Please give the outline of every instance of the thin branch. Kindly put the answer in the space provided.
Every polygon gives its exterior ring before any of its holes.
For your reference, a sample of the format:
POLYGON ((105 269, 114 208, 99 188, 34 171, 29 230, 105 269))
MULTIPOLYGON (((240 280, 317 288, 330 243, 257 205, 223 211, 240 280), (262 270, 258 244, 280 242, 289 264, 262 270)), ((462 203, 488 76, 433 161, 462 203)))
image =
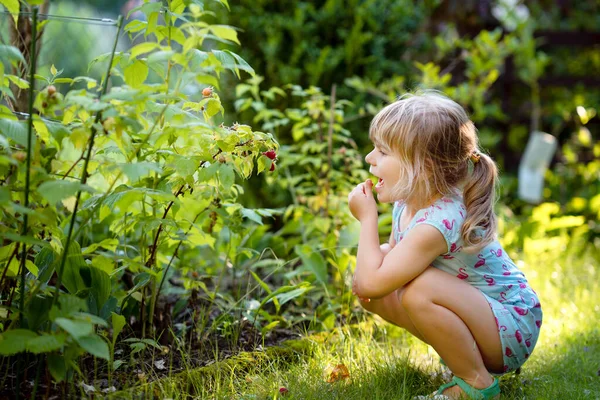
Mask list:
MULTIPOLYGON (((151 247, 151 253, 145 265, 150 268, 155 263, 156 253, 157 250, 159 237, 164 225, 161 223, 158 228, 154 238, 153 244, 151 247)), ((165 219, 175 200, 172 200, 165 209, 164 214, 163 212, 162 220, 165 219)), ((175 198, 182 194, 184 189, 186 185, 184 183, 175 194, 175 198)))

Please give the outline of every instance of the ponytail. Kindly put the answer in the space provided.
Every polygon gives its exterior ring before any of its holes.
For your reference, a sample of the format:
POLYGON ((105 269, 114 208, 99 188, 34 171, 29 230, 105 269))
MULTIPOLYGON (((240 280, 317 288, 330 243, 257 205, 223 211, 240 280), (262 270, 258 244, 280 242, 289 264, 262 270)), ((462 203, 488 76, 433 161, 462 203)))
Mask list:
POLYGON ((476 154, 480 157, 473 160, 473 170, 468 179, 463 189, 463 198, 466 209, 466 218, 461 229, 461 234, 464 244, 465 251, 476 251, 484 247, 496 238, 496 233, 497 223, 493 208, 495 200, 495 188, 497 180, 498 171, 495 162, 488 156, 481 153, 476 154))

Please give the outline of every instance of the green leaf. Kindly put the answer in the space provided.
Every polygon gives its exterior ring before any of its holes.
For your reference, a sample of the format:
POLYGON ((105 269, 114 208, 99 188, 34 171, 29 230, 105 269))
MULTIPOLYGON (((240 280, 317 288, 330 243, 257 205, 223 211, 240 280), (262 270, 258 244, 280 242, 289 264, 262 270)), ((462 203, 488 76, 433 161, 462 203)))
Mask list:
POLYGON ((4 5, 8 11, 12 14, 14 20, 15 26, 17 26, 18 16, 20 9, 20 7, 19 0, 0 0, 0 4, 4 5))
POLYGON ((117 247, 119 244, 119 240, 115 238, 110 238, 112 239, 105 239, 100 242, 91 244, 91 245, 83 249, 82 250, 82 254, 86 255, 89 254, 93 253, 97 248, 103 248, 112 252, 115 252, 117 247))
POLYGON ((158 43, 154 42, 143 42, 133 47, 130 52, 130 59, 133 59, 139 56, 139 55, 147 53, 152 51, 161 47, 158 43))
POLYGON ((97 312, 102 308, 110 296, 112 288, 110 277, 106 272, 101 270, 98 268, 90 266, 85 268, 80 268, 80 273, 89 288, 89 295, 94 298, 97 309, 92 312, 97 312))
POLYGON ((54 354, 49 354, 47 357, 47 362, 50 373, 56 382, 58 383, 62 381, 66 378, 66 366, 64 358, 62 355, 54 354))
POLYGON ((140 180, 140 179, 149 175, 153 172, 162 173, 162 169, 158 163, 148 162, 138 162, 134 163, 122 163, 117 165, 129 179, 132 183, 140 180))
POLYGON ((182 14, 185 9, 185 4, 184 0, 172 0, 170 6, 170 10, 175 14, 182 14))
POLYGON ((149 69, 146 63, 140 60, 136 60, 125 68, 124 73, 125 82, 133 88, 137 88, 141 86, 145 81, 149 73, 149 69))
POLYGON ((241 44, 238 39, 236 30, 230 26, 224 25, 212 25, 208 28, 218 37, 227 40, 231 41, 239 45, 241 44))
POLYGON ((205 112, 208 117, 211 118, 220 112, 223 114, 224 110, 220 101, 214 98, 209 98, 211 99, 208 99, 205 105, 205 112))
MULTIPOLYGON (((80 271, 81 268, 87 268, 87 265, 84 260, 82 255, 80 246, 78 242, 74 241, 69 244, 68 252, 64 267, 62 283, 70 293, 75 294, 80 290, 82 290, 88 287, 84 282, 81 276, 80 271)), ((59 257, 55 268, 58 270, 60 259, 59 257)))
POLYGON ((108 344, 99 336, 95 334, 92 334, 87 336, 76 338, 78 344, 89 353, 95 356, 106 360, 110 360, 110 356, 108 344))
POLYGON ((16 143, 25 147, 27 146, 27 139, 28 131, 25 122, 1 118, 0 121, 0 134, 11 139, 16 143))
POLYGON ((251 270, 249 271, 253 277, 262 288, 269 294, 273 293, 272 292, 272 291, 269 287, 256 273, 251 270))
POLYGON ((7 74, 6 77, 7 78, 16 86, 21 89, 28 89, 29 87, 29 82, 26 80, 14 75, 7 74))
POLYGON ((68 319, 66 318, 57 318, 54 322, 68 333, 77 340, 78 339, 93 334, 93 324, 89 322, 68 319))
POLYGON ((243 216, 261 225, 263 225, 262 218, 257 212, 251 209, 243 208, 242 208, 241 212, 243 216))
POLYGON ((0 354, 8 356, 9 355, 13 355, 25 351, 27 347, 29 340, 38 337, 38 334, 32 331, 24 329, 13 329, 0 334, 0 354))
POLYGON ((38 188, 37 191, 52 205, 64 199, 74 195, 79 191, 85 191, 91 193, 95 192, 93 188, 87 185, 82 185, 79 181, 56 180, 43 182, 38 188))
POLYGON ((221 185, 227 189, 232 188, 230 187, 234 184, 235 176, 234 171, 232 166, 227 164, 221 164, 221 165, 219 169, 219 176, 221 185))
POLYGON ((44 247, 50 246, 49 242, 44 241, 28 236, 22 236, 12 232, 0 232, 0 238, 8 239, 13 242, 17 242, 32 245, 38 245, 44 247))
POLYGON ((295 245, 295 251, 299 256, 306 267, 313 272, 315 276, 321 283, 326 284, 327 282, 327 269, 325 261, 321 254, 308 245, 295 245))
POLYGON ((125 317, 122 315, 117 314, 113 312, 112 314, 111 312, 112 324, 113 331, 112 336, 112 341, 113 349, 116 342, 118 336, 121 332, 126 323, 125 317))
POLYGON ((293 299, 294 299, 303 295, 308 291, 314 288, 313 286, 304 286, 293 290, 283 293, 276 295, 276 297, 279 301, 281 306, 282 305, 293 299))
POLYGON ((299 285, 289 285, 283 286, 279 288, 275 291, 269 294, 266 298, 261 301, 261 307, 272 299, 275 304, 278 313, 279 312, 279 308, 282 303, 278 299, 283 298, 286 302, 294 298, 299 296, 296 291, 300 289, 304 290, 302 293, 312 288, 308 283, 302 283, 299 285), (289 292, 295 292, 291 297, 286 299, 286 297, 281 295, 289 292))
POLYGON ((61 334, 53 335, 44 334, 40 336, 32 339, 27 342, 27 350, 35 354, 52 352, 53 351, 60 350, 64 345, 67 336, 61 334))

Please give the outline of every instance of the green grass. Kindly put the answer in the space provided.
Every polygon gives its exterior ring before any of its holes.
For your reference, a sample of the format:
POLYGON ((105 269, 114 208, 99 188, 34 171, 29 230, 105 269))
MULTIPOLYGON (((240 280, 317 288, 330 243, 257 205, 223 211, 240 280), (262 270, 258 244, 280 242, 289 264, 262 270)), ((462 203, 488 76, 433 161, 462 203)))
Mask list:
MULTIPOLYGON (((318 336, 319 340, 307 339, 309 350, 295 357, 288 352, 283 357, 274 352, 269 355, 245 355, 207 371, 187 371, 176 379, 167 379, 154 385, 153 392, 160 397, 179 398, 236 399, 410 399, 416 395, 431 393, 444 382, 436 353, 429 347, 398 328, 365 313, 365 321, 355 327, 340 327, 335 334, 318 336), (338 364, 346 364, 351 378, 332 383, 326 382, 330 372, 338 364), (285 396, 278 395, 280 386, 289 389, 285 396)), ((531 256, 521 266, 540 296, 544 312, 544 323, 537 347, 519 375, 509 374, 501 378, 502 399, 600 399, 600 291, 598 273, 593 257, 586 255, 570 256, 557 254, 561 249, 553 249, 531 256)))

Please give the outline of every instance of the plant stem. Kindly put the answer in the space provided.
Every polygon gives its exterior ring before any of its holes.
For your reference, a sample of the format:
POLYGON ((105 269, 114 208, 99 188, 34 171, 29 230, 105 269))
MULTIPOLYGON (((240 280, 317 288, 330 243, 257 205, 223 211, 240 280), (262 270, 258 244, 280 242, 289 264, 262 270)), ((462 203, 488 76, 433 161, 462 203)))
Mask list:
MULTIPOLYGON (((33 7, 32 12, 32 37, 30 51, 30 63, 29 68, 30 72, 29 93, 29 100, 28 109, 29 113, 28 124, 27 146, 26 169, 26 178, 24 198, 24 207, 29 208, 29 197, 31 173, 32 142, 33 110, 36 64, 37 25, 38 13, 38 7, 33 7)), ((24 330, 24 312, 25 286, 27 247, 23 242, 22 247, 20 274, 19 320, 19 327, 24 330)), ((18 357, 17 376, 17 394, 16 399, 20 398, 23 367, 23 357, 18 357)), ((28 213, 23 214, 23 225, 22 236, 26 237, 28 233, 28 213)))
MULTIPOLYGON (((151 248, 151 253, 146 264, 147 267, 152 269, 155 263, 159 237, 163 229, 163 224, 161 223, 158 228, 154 238, 153 244, 151 248)), ((156 289, 155 279, 153 276, 152 280, 154 284, 152 286, 152 290, 150 302, 150 310, 148 320, 150 332, 153 332, 153 321, 155 305, 158 297, 156 289)), ((163 220, 166 218, 174 202, 174 200, 168 204, 163 214, 162 219, 163 220)), ((182 194, 186 184, 183 184, 175 194, 175 198, 182 194)))
MULTIPOLYGON (((81 190, 79 190, 76 195, 76 199, 69 226, 68 233, 61 259, 61 261, 58 272, 54 298, 53 299, 53 304, 55 304, 58 299, 63 276, 64 269, 75 222, 81 196, 81 190)), ((87 154, 85 159, 80 183, 83 185, 87 182, 88 174, 87 170, 93 149, 95 137, 97 132, 96 126, 102 117, 102 113, 100 110, 95 118, 95 122, 91 129, 91 134, 87 154)), ((107 91, 110 74, 122 24, 123 17, 120 15, 117 23, 118 28, 111 55, 108 65, 106 78, 102 89, 101 96, 105 95, 107 91)))
MULTIPOLYGON (((32 11, 32 39, 30 51, 30 74, 29 101, 28 110, 29 114, 28 123, 27 149, 26 166, 26 178, 24 198, 24 207, 29 208, 29 198, 31 175, 32 139, 33 117, 34 90, 35 84, 36 60, 37 26, 38 7, 34 7, 32 11)), ((21 260, 20 292, 19 321, 19 326, 23 329, 24 307, 25 279, 26 272, 25 263, 27 255, 27 246, 23 242, 21 260)), ((28 213, 23 214, 23 226, 22 237, 27 236, 28 230, 28 213)))
POLYGON ((336 91, 336 86, 334 83, 332 86, 330 101, 331 102, 330 109, 330 115, 328 131, 328 151, 327 155, 328 159, 328 166, 325 178, 325 202, 324 213, 326 214, 329 209, 330 178, 332 167, 332 142, 333 128, 335 121, 335 113, 336 91))

